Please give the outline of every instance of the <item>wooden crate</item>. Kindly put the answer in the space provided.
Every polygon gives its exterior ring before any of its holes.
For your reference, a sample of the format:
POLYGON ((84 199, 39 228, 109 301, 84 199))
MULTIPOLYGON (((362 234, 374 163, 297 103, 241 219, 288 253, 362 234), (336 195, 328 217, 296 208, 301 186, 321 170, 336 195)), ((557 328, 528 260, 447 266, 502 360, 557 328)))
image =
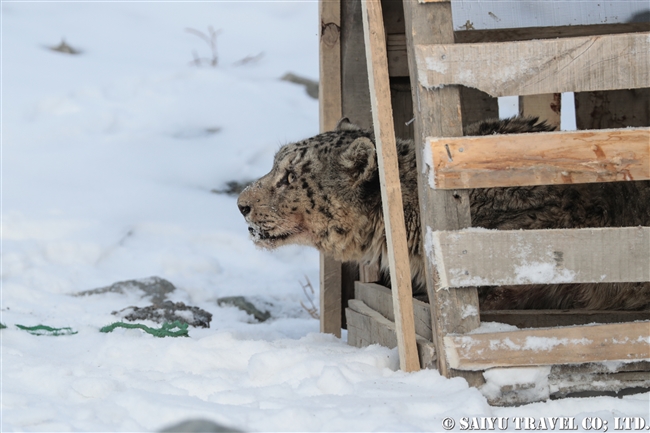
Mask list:
MULTIPOLYGON (((645 23, 460 31, 453 31, 450 2, 370 1, 321 1, 321 62, 331 68, 321 80, 321 106, 337 105, 328 121, 342 114, 361 126, 375 129, 381 166, 392 166, 390 151, 395 135, 416 140, 423 235, 430 234, 436 260, 427 262, 427 284, 431 305, 405 297, 403 252, 399 252, 404 235, 399 233, 401 203, 383 194, 390 249, 393 292, 370 282, 378 279, 376 268, 362 269, 323 260, 321 292, 331 297, 322 299, 322 330, 335 333, 347 325, 349 344, 360 346, 376 343, 399 348, 401 367, 412 372, 414 362, 425 368, 437 368, 444 376, 463 376, 472 386, 483 386, 486 378, 505 368, 545 369, 548 398, 584 392, 650 388, 650 312, 538 311, 511 311, 479 312, 475 284, 523 284, 516 259, 505 256, 496 267, 479 259, 486 248, 502 256, 514 242, 537 254, 540 264, 549 259, 546 249, 563 252, 563 269, 546 282, 600 282, 604 273, 608 281, 650 281, 650 228, 624 228, 489 232, 471 229, 467 189, 500 186, 623 181, 650 179, 650 117, 647 98, 650 85, 649 26, 645 23), (577 126, 600 130, 530 134, 500 138, 499 153, 494 155, 494 137, 460 138, 466 125, 499 115, 496 96, 519 95, 521 114, 542 116, 558 127, 560 119, 559 92, 576 91, 577 126), (482 322, 509 323, 521 329, 486 333, 475 333, 482 322), (335 21, 338 59, 327 54, 328 32, 335 21), (561 341, 540 352, 526 351, 526 341, 561 341), (625 113, 634 129, 600 129, 619 126, 625 113), (619 248, 615 253, 597 253, 614 239, 619 248), (507 80, 499 80, 498 67, 509 67, 507 80), (353 295, 351 277, 360 276, 353 295), (330 22, 326 10, 340 13, 330 22), (577 241, 585 248, 571 248, 577 241), (615 337, 625 335, 625 343, 615 337)), ((488 396, 495 405, 526 402, 531 383, 505 385, 488 396)), ((399 188, 389 168, 381 171, 382 187, 399 188)))

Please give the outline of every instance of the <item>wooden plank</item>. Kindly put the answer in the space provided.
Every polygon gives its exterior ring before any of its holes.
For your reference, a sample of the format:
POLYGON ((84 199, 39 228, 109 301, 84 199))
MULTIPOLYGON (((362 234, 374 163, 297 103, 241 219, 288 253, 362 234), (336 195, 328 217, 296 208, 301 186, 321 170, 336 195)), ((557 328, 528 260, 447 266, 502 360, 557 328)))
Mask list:
POLYGON ((576 93, 574 94, 576 117, 576 125, 578 129, 597 129, 650 126, 650 88, 630 89, 622 90, 576 93))
MULTIPOLYGON (((536 401, 542 401, 552 398, 564 398, 579 394, 592 396, 599 395, 615 395, 633 393, 628 391, 646 392, 650 386, 650 370, 630 371, 622 371, 617 368, 610 368, 592 369, 593 363, 584 365, 558 365, 539 367, 517 367, 493 368, 484 373, 487 384, 482 390, 491 405, 503 406, 524 404, 536 401), (522 381, 521 377, 527 377, 530 379, 522 381), (497 383, 492 382, 496 377, 497 383), (511 384, 507 379, 512 378, 511 384)), ((623 366, 645 363, 624 363, 623 366)))
POLYGON ((320 332, 332 334, 338 337, 341 336, 341 263, 321 253, 320 256, 320 332))
POLYGON ((518 367, 540 365, 567 364, 575 364, 598 361, 630 361, 650 359, 650 322, 634 322, 634 323, 568 327, 558 328, 526 330, 468 335, 449 335, 444 338, 448 361, 452 368, 464 370, 481 370, 496 367, 518 367))
MULTIPOLYGON (((361 301, 357 300, 351 300, 345 314, 352 318, 350 325, 354 340, 359 344, 357 347, 363 347, 372 344, 379 344, 389 348, 393 348, 397 347, 396 327, 394 322, 390 321, 380 314, 369 307, 361 301)), ((416 336, 416 342, 418 361, 422 368, 435 368, 436 364, 436 355, 434 346, 429 340, 416 336)))
POLYGON ((541 39, 548 39, 615 34, 641 32, 645 32, 650 31, 650 23, 646 22, 639 22, 635 23, 624 23, 581 25, 542 27, 530 27, 457 31, 455 33, 455 43, 504 42, 519 41, 541 39))
POLYGON ((459 84, 479 89, 493 96, 528 95, 575 91, 579 92, 650 87, 650 36, 646 32, 615 35, 483 44, 458 44, 430 45, 418 44, 415 49, 420 84, 427 88, 459 84))
MULTIPOLYGON (((319 55, 320 81, 319 86, 319 100, 320 128, 321 132, 332 130, 336 126, 336 122, 342 117, 341 110, 341 77, 340 70, 341 66, 340 47, 340 0, 320 0, 319 5, 320 32, 319 55)), ((342 282, 342 264, 320 253, 320 331, 326 333, 331 333, 339 337, 341 336, 342 316, 341 302, 342 282)))
MULTIPOLYGON (((357 282, 355 285, 355 299, 362 301, 371 308, 391 321, 395 321, 394 314, 391 290, 378 284, 357 282)), ((416 299, 412 299, 413 305, 415 333, 419 336, 433 342, 431 326, 430 308, 428 304, 416 299)))
MULTIPOLYGON (((493 322, 509 324, 521 328, 533 328, 581 325, 596 323, 622 323, 643 320, 650 320, 650 311, 609 311, 587 310, 481 310, 480 315, 481 322, 493 322)), ((378 284, 356 282, 355 287, 355 298, 362 301, 371 308, 381 314, 389 320, 394 321, 392 302, 392 296, 389 289, 378 284)), ((432 341, 430 305, 414 298, 413 305, 416 335, 432 341)))
POLYGON ((446 231, 433 233, 431 240, 437 258, 440 277, 440 288, 475 286, 604 282, 650 282, 650 227, 628 227, 624 228, 599 228, 532 230, 505 230, 501 231, 477 229, 451 232, 446 231))
MULTIPOLYGON (((430 167, 423 156, 427 136, 463 136, 459 89, 454 86, 432 89, 427 89, 421 85, 419 74, 413 49, 416 44, 452 44, 454 38, 450 3, 418 4, 417 0, 403 0, 411 86, 415 120, 414 124, 417 164, 419 176, 418 187, 422 236, 426 240, 430 233, 436 230, 451 230, 469 227, 471 223, 468 192, 462 190, 458 191, 432 190, 428 184, 430 167)), ((426 254, 425 276, 431 308, 433 340, 438 354, 438 368, 441 374, 449 378, 457 374, 449 368, 444 353, 443 335, 452 332, 465 333, 479 326, 479 316, 463 315, 464 308, 475 308, 478 312, 478 298, 476 289, 462 289, 446 291, 435 290, 438 280, 433 253, 430 249, 426 254)), ((479 385, 484 381, 481 374, 459 373, 472 385, 479 385)))
POLYGON ((502 310, 492 311, 489 310, 480 312, 481 322, 493 322, 509 324, 521 328, 533 328, 582 325, 594 323, 620 323, 631 322, 641 320, 650 320, 650 311, 611 311, 577 310, 502 310))
MULTIPOLYGON (((361 8, 361 1, 345 1, 340 4, 341 12, 341 70, 342 92, 342 115, 349 118, 351 122, 365 129, 372 129, 372 120, 363 31, 361 8)), ((354 299, 354 280, 350 279, 353 274, 353 268, 358 267, 359 278, 363 281, 379 281, 379 264, 360 265, 352 262, 344 263, 343 282, 343 307, 347 306, 348 299, 354 299)))
POLYGON ((378 0, 362 1, 364 34, 375 138, 381 190, 383 212, 391 279, 399 355, 401 369, 408 372, 419 370, 419 365, 413 320, 411 278, 403 207, 390 95, 390 89, 381 4, 378 0))
POLYGON ((541 120, 546 121, 547 125, 554 126, 559 132, 561 124, 561 93, 551 93, 549 94, 521 96, 519 98, 519 111, 520 115, 530 117, 537 117, 541 120))
POLYGON ((650 179, 650 128, 619 129, 496 135, 471 137, 429 138, 433 168, 432 187, 443 189, 474 188, 623 181, 650 179))
MULTIPOLYGON (((627 23, 584 25, 575 25, 559 27, 538 27, 480 30, 454 31, 454 41, 459 44, 493 42, 506 42, 530 40, 563 38, 572 37, 641 32, 650 31, 650 23, 627 23)), ((409 76, 406 36, 403 29, 394 32, 387 29, 387 45, 390 76, 409 76)))

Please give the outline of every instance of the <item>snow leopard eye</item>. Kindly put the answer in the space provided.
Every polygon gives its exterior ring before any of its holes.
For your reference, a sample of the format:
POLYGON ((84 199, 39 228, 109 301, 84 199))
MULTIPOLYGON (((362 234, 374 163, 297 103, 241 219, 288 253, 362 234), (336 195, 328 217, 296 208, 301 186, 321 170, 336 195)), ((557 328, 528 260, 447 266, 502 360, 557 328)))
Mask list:
POLYGON ((296 177, 294 173, 290 172, 287 175, 287 181, 289 184, 294 182, 296 177))

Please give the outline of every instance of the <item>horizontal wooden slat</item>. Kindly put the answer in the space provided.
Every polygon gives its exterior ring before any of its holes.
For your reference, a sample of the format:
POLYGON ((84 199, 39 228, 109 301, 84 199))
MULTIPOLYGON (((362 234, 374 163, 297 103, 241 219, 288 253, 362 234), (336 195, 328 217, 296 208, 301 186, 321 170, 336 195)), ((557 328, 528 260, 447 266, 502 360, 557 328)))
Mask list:
POLYGON ((480 370, 496 367, 518 367, 539 365, 574 364, 598 361, 633 361, 650 359, 650 322, 636 322, 632 323, 527 330, 467 335, 448 335, 443 338, 449 363, 452 368, 462 370, 480 370))
POLYGON ((641 320, 650 320, 650 311, 604 311, 582 310, 502 310, 492 311, 489 310, 480 312, 480 317, 482 322, 491 322, 504 323, 523 328, 532 328, 581 325, 593 323, 618 323, 631 322, 641 320))
MULTIPOLYGON (((481 322, 495 322, 509 324, 521 328, 532 328, 581 325, 596 323, 620 323, 644 320, 650 320, 650 311, 606 311, 584 310, 481 310, 480 314, 481 322)), ((369 283, 355 282, 355 298, 361 301, 391 321, 394 320, 392 301, 390 289, 375 283, 369 283)), ((416 334, 432 342, 431 318, 429 304, 413 298, 413 304, 416 334)))
POLYGON ((650 179, 650 127, 629 129, 616 129, 479 136, 465 137, 429 138, 433 168, 433 187, 443 189, 480 188, 493 187, 625 181, 650 179))
POLYGON ((566 283, 609 282, 641 282, 650 280, 650 227, 566 229, 548 230, 495 230, 469 229, 458 231, 434 231, 427 241, 432 242, 436 259, 441 288, 475 286, 566 283))
MULTIPOLYGON (((391 290, 378 284, 372 283, 355 282, 355 298, 363 302, 369 307, 376 311, 385 317, 390 321, 394 321, 394 314, 391 290)), ((432 342, 431 318, 429 304, 412 298, 413 305, 415 329, 416 334, 432 342)))
POLYGON ((650 87, 650 34, 646 32, 615 35, 479 44, 416 45, 415 49, 420 85, 430 88, 458 84, 479 89, 493 96, 528 95, 565 92, 576 92, 650 87))
MULTIPOLYGON (((363 347, 372 344, 379 344, 391 348, 397 347, 397 340, 395 328, 395 323, 389 320, 359 300, 349 300, 349 306, 346 310, 346 315, 348 327, 348 343, 357 347, 363 347)), ((436 368, 436 358, 435 349, 433 343, 421 337, 416 335, 416 342, 418 355, 421 368, 436 368)))
POLYGON ((576 37, 639 32, 645 32, 650 31, 650 23, 646 22, 639 22, 635 23, 617 23, 561 26, 539 27, 530 27, 495 29, 455 31, 455 43, 462 43, 501 42, 541 39, 576 37))

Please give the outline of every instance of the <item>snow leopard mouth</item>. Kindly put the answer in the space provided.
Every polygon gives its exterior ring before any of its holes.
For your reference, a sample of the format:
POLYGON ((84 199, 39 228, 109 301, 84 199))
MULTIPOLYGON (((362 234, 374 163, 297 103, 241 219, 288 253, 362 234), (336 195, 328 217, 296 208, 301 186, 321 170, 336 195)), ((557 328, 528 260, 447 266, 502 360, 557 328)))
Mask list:
POLYGON ((266 231, 249 226, 248 230, 252 238, 255 243, 274 243, 280 241, 285 240, 292 236, 292 233, 288 233, 273 235, 266 231))

